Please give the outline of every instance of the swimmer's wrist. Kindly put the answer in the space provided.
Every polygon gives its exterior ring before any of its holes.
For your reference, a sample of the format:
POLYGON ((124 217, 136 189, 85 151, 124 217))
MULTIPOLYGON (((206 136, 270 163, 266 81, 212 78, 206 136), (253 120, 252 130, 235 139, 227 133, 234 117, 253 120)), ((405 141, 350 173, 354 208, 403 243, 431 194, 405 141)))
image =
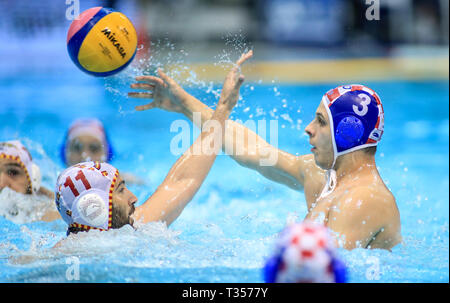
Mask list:
POLYGON ((214 111, 219 111, 225 113, 230 114, 233 109, 235 105, 231 102, 224 101, 224 102, 219 101, 219 102, 216 107, 216 110, 214 111))
POLYGON ((183 114, 187 117, 192 120, 193 118, 193 114, 196 113, 200 113, 203 121, 205 121, 211 118, 214 112, 214 110, 200 101, 194 97, 189 95, 189 97, 184 100, 185 101, 180 102, 181 112, 183 114))
POLYGON ((224 112, 222 111, 226 111, 230 110, 228 105, 221 102, 219 102, 216 107, 216 110, 214 111, 219 111, 217 110, 224 112))
POLYGON ((218 105, 226 107, 230 110, 231 110, 236 106, 238 97, 232 94, 230 95, 229 95, 224 98, 220 98, 218 104, 218 105))
POLYGON ((194 97, 192 96, 183 89, 181 89, 181 93, 177 98, 179 102, 176 102, 185 107, 187 107, 191 101, 194 97))

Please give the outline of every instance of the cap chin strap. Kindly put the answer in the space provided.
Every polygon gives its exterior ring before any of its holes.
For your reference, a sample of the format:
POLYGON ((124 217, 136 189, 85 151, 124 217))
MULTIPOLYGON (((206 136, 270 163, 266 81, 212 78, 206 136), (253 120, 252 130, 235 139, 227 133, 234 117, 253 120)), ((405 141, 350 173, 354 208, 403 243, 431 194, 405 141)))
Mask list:
MULTIPOLYGON (((336 163, 337 157, 337 156, 334 156, 333 162, 331 168, 326 171, 326 174, 327 182, 325 186, 322 191, 321 196, 320 194, 319 199, 325 197, 331 193, 335 188, 337 184, 337 176, 335 168, 334 168, 336 163)), ((338 156, 340 156, 348 153, 368 147, 377 145, 377 143, 373 143, 371 144, 365 144, 357 146, 351 149, 340 152, 338 156)), ((333 142, 334 154, 335 155, 337 154, 337 150, 335 142, 333 142)))
POLYGON ((333 150, 333 162, 331 168, 326 171, 326 176, 327 180, 325 185, 318 199, 318 200, 327 196, 333 192, 337 184, 337 176, 335 168, 334 168, 336 163, 337 157, 351 152, 371 146, 376 146, 378 142, 374 143, 368 143, 360 145, 354 147, 338 153, 334 131, 333 118, 330 110, 327 103, 324 95, 322 99, 322 102, 326 110, 329 120, 333 150))
POLYGON ((41 186, 41 174, 39 166, 38 166, 34 163, 32 163, 31 172, 31 177, 32 189, 33 193, 37 193, 39 190, 41 186))
MULTIPOLYGON (((344 151, 338 152, 337 150, 336 139, 334 135, 334 131, 333 118, 330 110, 328 105, 327 98, 328 98, 325 93, 321 101, 325 108, 329 119, 330 128, 332 140, 333 150, 334 154, 333 155, 333 161, 332 165, 330 169, 326 171, 326 175, 327 181, 318 199, 325 197, 331 193, 332 193, 335 188, 337 184, 337 178, 336 171, 334 168, 336 163, 337 157, 348 153, 368 147, 375 146, 378 144, 379 138, 377 135, 378 140, 372 137, 373 130, 369 137, 371 139, 377 141, 372 143, 367 143, 355 146, 344 151)), ((382 107, 378 110, 382 111, 382 107)), ((377 133, 378 135, 378 130, 376 127, 377 133)))
POLYGON ((317 200, 324 198, 333 192, 336 186, 337 182, 336 172, 334 169, 330 169, 326 171, 326 183, 320 195, 317 200))
POLYGON ((333 192, 336 186, 337 182, 336 172, 334 168, 336 162, 337 156, 337 148, 334 135, 334 131, 333 118, 326 99, 326 94, 322 98, 322 102, 327 113, 329 120, 331 135, 331 139, 333 147, 333 162, 331 168, 326 171, 326 183, 320 195, 317 200, 319 200, 327 196, 333 192))

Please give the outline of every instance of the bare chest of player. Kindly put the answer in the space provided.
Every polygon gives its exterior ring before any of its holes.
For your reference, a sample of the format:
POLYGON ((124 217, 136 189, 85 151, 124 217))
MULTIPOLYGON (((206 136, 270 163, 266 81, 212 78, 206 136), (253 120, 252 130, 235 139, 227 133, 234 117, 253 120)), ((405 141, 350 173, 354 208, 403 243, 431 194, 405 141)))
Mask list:
POLYGON ((311 206, 305 219, 310 219, 325 225, 329 224, 330 220, 333 220, 334 216, 333 217, 333 212, 338 211, 338 202, 343 195, 345 194, 346 190, 344 189, 340 189, 336 188, 334 191, 325 197, 319 198, 311 204, 311 206))

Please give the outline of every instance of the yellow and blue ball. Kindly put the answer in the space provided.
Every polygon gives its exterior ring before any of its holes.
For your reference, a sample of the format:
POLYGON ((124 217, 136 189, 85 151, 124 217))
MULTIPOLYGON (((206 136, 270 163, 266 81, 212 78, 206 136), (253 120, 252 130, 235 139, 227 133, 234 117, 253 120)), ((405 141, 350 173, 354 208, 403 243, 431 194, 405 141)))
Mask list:
POLYGON ((131 63, 136 53, 137 47, 137 36, 135 28, 129 19, 123 14, 108 8, 98 7, 94 7, 83 12, 77 19, 73 21, 68 31, 67 40, 68 53, 73 62, 83 71, 93 76, 104 77, 118 73, 131 63))

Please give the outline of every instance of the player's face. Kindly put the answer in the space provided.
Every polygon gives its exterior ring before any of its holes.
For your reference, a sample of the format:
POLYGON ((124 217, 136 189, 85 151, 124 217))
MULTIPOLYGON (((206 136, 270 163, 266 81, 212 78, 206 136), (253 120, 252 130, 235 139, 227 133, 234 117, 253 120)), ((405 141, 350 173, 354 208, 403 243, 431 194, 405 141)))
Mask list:
POLYGON ((135 206, 134 205, 137 201, 137 197, 130 191, 126 188, 125 182, 119 174, 115 186, 113 193, 112 206, 112 228, 119 228, 127 224, 133 225, 134 222, 131 216, 132 216, 135 210, 135 206))
POLYGON ((320 168, 325 169, 330 169, 333 163, 334 155, 332 144, 331 131, 328 115, 324 106, 322 102, 321 102, 315 113, 315 117, 311 123, 304 129, 310 138, 309 142, 313 147, 311 150, 314 155, 315 162, 320 168))
POLYGON ((97 161, 102 162, 106 161, 106 156, 105 147, 100 140, 92 136, 86 135, 81 135, 69 141, 68 147, 66 151, 66 157, 69 166, 79 163, 87 161, 97 161))
POLYGON ((0 158, 0 192, 3 188, 8 187, 17 192, 25 194, 30 194, 31 190, 30 186, 25 169, 20 166, 16 161, 5 159, 0 158))

